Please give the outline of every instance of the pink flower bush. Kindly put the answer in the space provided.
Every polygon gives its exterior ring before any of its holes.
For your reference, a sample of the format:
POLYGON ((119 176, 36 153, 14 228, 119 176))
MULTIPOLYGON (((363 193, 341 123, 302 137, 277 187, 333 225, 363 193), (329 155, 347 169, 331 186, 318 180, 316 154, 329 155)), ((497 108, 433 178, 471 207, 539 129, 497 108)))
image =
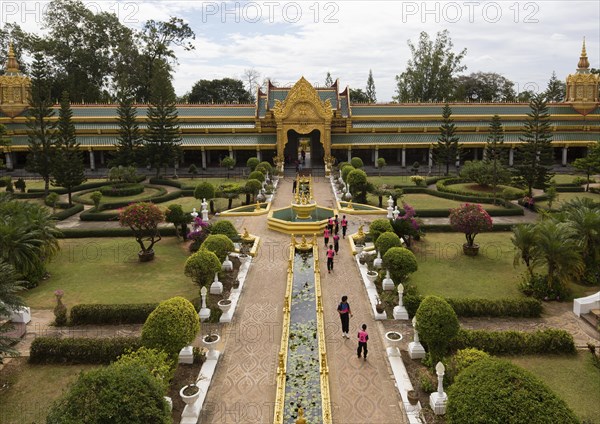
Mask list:
POLYGON ((469 247, 473 247, 475 237, 478 233, 491 230, 493 225, 491 217, 483 208, 480 204, 470 204, 468 203, 454 209, 450 209, 450 223, 453 229, 464 233, 469 247))
POLYGON ((143 252, 151 251, 155 243, 161 239, 158 229, 158 224, 164 221, 165 218, 163 213, 159 207, 152 203, 142 202, 144 203, 135 203, 130 205, 121 211, 119 215, 119 221, 121 226, 128 227, 133 231, 135 237, 143 252), (143 242, 146 241, 150 243, 147 248, 143 242))

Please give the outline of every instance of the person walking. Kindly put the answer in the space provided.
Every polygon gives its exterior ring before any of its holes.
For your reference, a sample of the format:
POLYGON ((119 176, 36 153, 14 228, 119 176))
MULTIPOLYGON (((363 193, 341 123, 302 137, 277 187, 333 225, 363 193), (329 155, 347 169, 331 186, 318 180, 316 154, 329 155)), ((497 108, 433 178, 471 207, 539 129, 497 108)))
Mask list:
POLYGON ((338 215, 335 215, 334 223, 335 227, 334 233, 337 235, 339 231, 339 220, 338 215))
POLYGON ((339 248, 339 236, 336 232, 333 237, 334 245, 334 250, 336 255, 338 254, 339 248))
POLYGON ((367 360, 367 356, 368 350, 367 351, 368 334, 366 330, 367 329, 367 325, 366 324, 362 324, 362 330, 358 332, 358 341, 357 356, 360 360, 361 355, 361 351, 363 351, 364 362, 365 361, 367 360))
POLYGON ((323 235, 324 235, 324 239, 325 247, 329 246, 328 245, 330 234, 330 230, 327 228, 325 228, 323 235))
POLYGON ((337 310, 340 316, 342 328, 342 336, 349 339, 348 332, 349 334, 349 320, 352 315, 349 303, 347 301, 348 297, 344 295, 341 299, 341 303, 338 306, 337 310))
POLYGON ((329 230, 331 234, 333 231, 334 224, 333 217, 329 217, 328 220, 327 227, 329 230))
POLYGON ((296 178, 293 182, 292 193, 296 193, 297 187, 297 182, 296 178))
POLYGON ((341 222, 343 238, 345 239, 347 228, 348 222, 345 215, 343 215, 341 222))
POLYGON ((335 253, 332 245, 329 245, 329 248, 326 253, 327 257, 327 265, 328 273, 332 273, 330 272, 333 271, 333 261, 335 253))

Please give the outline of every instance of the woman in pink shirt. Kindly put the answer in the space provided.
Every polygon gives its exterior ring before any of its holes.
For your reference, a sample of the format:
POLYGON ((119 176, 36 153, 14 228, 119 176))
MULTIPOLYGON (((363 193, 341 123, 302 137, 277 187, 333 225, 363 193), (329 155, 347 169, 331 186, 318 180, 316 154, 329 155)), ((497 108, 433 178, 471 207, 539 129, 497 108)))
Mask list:
POLYGON ((329 245, 329 248, 326 253, 327 257, 327 265, 328 273, 332 273, 330 272, 333 271, 333 260, 335 253, 335 252, 332 245, 329 245))
POLYGON ((327 228, 326 227, 323 234, 324 236, 324 242, 326 247, 327 247, 329 240, 330 234, 330 230, 327 228))

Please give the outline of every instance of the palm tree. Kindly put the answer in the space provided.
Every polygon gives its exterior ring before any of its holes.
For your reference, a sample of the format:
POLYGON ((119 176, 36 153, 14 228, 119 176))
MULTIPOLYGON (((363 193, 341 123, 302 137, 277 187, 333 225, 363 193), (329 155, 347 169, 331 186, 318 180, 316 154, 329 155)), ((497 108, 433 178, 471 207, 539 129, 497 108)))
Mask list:
POLYGON ((515 267, 522 262, 526 265, 528 271, 531 277, 533 273, 532 263, 533 259, 533 251, 535 236, 535 226, 532 224, 517 224, 513 229, 513 236, 511 237, 511 241, 516 249, 513 263, 515 267))
MULTIPOLYGON (((23 281, 21 281, 13 266, 0 259, 0 316, 10 316, 13 311, 24 305, 22 299, 15 293, 23 289, 23 281)), ((2 333, 8 328, 4 326, 0 326, 0 363, 4 354, 12 354, 16 352, 9 347, 13 340, 2 335, 2 333)))
POLYGON ((552 219, 548 219, 538 223, 535 229, 533 252, 533 266, 545 264, 547 268, 547 279, 549 287, 551 288, 555 281, 563 285, 570 282, 577 282, 585 270, 585 265, 582 258, 580 248, 576 241, 576 233, 571 225, 565 222, 558 222, 552 219))

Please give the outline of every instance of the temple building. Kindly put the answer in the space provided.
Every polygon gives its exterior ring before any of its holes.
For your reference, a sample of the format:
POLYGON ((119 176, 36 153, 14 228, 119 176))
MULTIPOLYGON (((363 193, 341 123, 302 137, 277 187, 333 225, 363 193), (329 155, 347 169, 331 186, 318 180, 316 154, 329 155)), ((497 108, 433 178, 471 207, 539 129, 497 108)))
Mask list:
MULTIPOLYGON (((349 98, 349 87, 341 88, 337 80, 332 87, 315 87, 302 77, 292 88, 277 87, 269 83, 265 91, 259 90, 254 104, 181 104, 177 106, 181 131, 183 156, 181 166, 193 163, 204 168, 217 164, 226 154, 234 157, 238 165, 244 164, 249 157, 289 164, 297 158, 300 148, 310 152, 311 167, 319 168, 331 160, 346 161, 357 155, 368 165, 376 164, 378 158, 383 157, 387 163, 410 167, 416 161, 425 166, 432 167, 432 148, 437 143, 443 103, 400 103, 352 104, 349 98)), ((591 74, 584 42, 577 70, 566 78, 567 89, 565 102, 549 104, 556 163, 564 165, 585 154, 588 147, 600 139, 599 74, 591 74)), ((463 160, 482 159, 489 123, 495 113, 501 117, 505 132, 505 145, 510 148, 508 165, 512 165, 529 108, 528 103, 451 103, 453 118, 466 155, 463 160)), ((4 75, 0 76, 0 123, 6 127, 11 144, 3 149, 8 169, 24 167, 28 149, 27 124, 27 104, 30 82, 20 71, 11 45, 4 75)), ((117 104, 72 104, 73 116, 78 140, 85 155, 87 168, 94 169, 106 166, 109 157, 106 152, 114 151, 118 142, 117 104)), ((144 131, 148 105, 137 105, 140 128, 144 131)))

